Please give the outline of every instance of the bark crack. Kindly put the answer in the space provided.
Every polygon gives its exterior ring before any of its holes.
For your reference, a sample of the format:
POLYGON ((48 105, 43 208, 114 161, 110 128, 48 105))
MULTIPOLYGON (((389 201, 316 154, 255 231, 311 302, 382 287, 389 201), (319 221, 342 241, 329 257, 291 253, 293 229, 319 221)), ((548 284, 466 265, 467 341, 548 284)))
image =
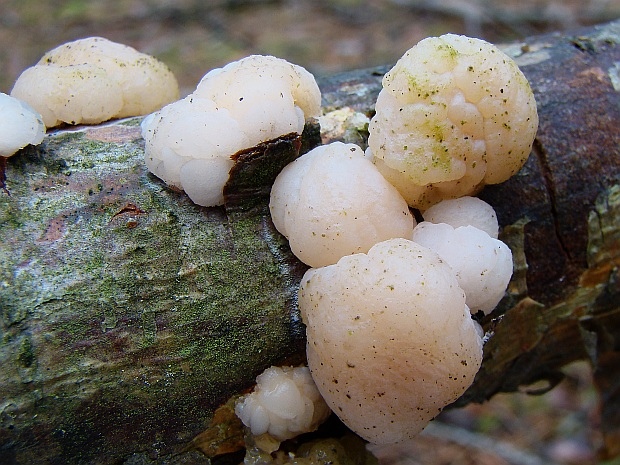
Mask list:
POLYGON ((557 241, 563 253, 569 261, 572 259, 569 247, 567 247, 562 235, 560 227, 559 214, 557 206, 557 200, 556 189, 552 170, 549 163, 548 154, 545 148, 538 138, 535 138, 533 145, 533 152, 536 156, 539 162, 549 200, 554 229, 554 233, 557 241))

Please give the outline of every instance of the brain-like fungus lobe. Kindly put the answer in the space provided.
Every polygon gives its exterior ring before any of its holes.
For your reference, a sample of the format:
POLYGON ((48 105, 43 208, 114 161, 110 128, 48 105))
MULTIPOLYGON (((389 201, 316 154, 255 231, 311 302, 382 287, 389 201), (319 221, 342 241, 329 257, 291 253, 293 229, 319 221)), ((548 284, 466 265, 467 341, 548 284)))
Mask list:
POLYGON ((490 313, 497 305, 504 295, 513 271, 512 252, 505 243, 492 237, 486 232, 471 225, 455 227, 444 223, 436 224, 424 221, 417 225, 413 234, 414 241, 434 251, 451 266, 457 278, 459 285, 466 294, 466 304, 474 314, 480 309, 486 314, 490 313))
POLYGON ((424 221, 416 226, 412 236, 414 241, 433 250, 453 268, 460 286, 466 294, 466 302, 472 313, 476 313, 480 310, 487 314, 493 310, 504 295, 513 271, 512 253, 508 246, 498 239, 499 226, 496 214, 492 206, 480 199, 467 196, 456 199, 444 200, 432 206, 424 212, 424 221))
POLYGON ((27 102, 40 113, 46 126, 52 127, 64 124, 95 124, 114 118, 145 115, 178 98, 179 89, 176 79, 170 70, 160 61, 131 47, 99 37, 91 37, 63 44, 46 53, 37 64, 27 69, 20 75, 10 94, 27 102))
POLYGON ((313 431, 328 417, 331 412, 319 393, 307 367, 278 367, 272 366, 259 375, 256 380, 257 384, 253 392, 240 398, 235 407, 236 414, 249 429, 254 436, 268 434, 279 441, 292 438, 300 434, 313 431))
POLYGON ((395 188, 384 179, 372 162, 365 158, 361 149, 357 145, 334 142, 314 149, 286 166, 277 178, 271 190, 270 207, 271 215, 276 228, 288 239, 292 251, 303 262, 314 267, 324 266, 336 263, 343 256, 367 251, 376 243, 396 237, 411 238, 414 220, 405 201, 395 188))
POLYGON ((475 193, 487 184, 501 183, 517 172, 528 158, 538 125, 536 103, 528 82, 513 60, 493 45, 479 39, 448 34, 443 36, 424 39, 406 53, 384 77, 383 86, 376 103, 376 113, 369 126, 369 150, 377 166, 387 179, 397 187, 410 206, 423 210, 443 199, 454 198, 475 193))
POLYGON ((471 318, 463 293, 451 268, 434 252, 409 240, 393 239, 374 245, 368 253, 345 256, 337 264, 310 270, 303 277, 299 294, 299 304, 307 330, 307 353, 309 367, 319 390, 331 408, 349 428, 370 442, 383 444, 403 441, 419 433, 444 407, 458 398, 472 382, 482 360, 481 329, 471 318))
POLYGON ((319 115, 321 100, 320 91, 313 76, 303 68, 276 57, 254 55, 208 72, 192 94, 147 117, 142 123, 142 133, 146 143, 145 159, 148 169, 170 186, 184 190, 194 203, 204 206, 220 205, 224 203, 223 189, 234 163, 232 156, 238 152, 292 133, 302 134, 306 120, 319 115))

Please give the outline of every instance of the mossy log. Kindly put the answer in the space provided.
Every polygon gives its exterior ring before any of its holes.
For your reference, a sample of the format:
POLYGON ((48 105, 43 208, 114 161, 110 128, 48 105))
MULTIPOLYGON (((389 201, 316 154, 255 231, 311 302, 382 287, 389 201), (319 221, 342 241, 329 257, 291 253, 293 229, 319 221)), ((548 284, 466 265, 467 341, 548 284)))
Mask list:
MULTIPOLYGON (((21 464, 118 463, 208 463, 206 456, 180 454, 209 423, 218 405, 252 385, 256 374, 272 364, 301 363, 305 358, 304 331, 296 306, 296 290, 305 267, 292 256, 285 239, 274 229, 267 211, 268 181, 298 147, 299 140, 285 140, 269 146, 279 161, 257 187, 247 175, 267 166, 261 154, 241 156, 235 180, 227 188, 228 208, 200 208, 146 172, 138 118, 102 126, 51 132, 41 146, 27 148, 7 161, 6 192, 0 194, 0 462, 21 464)), ((562 377, 561 368, 574 360, 590 359, 602 398, 602 423, 609 455, 620 453, 620 392, 615 381, 620 378, 620 31, 619 21, 569 34, 540 36, 504 48, 515 58, 530 81, 538 103, 540 127, 532 156, 519 174, 506 183, 486 188, 480 195, 497 209, 504 240, 512 247, 516 270, 507 295, 495 312, 482 323, 495 333, 486 345, 484 363, 474 384, 456 404, 485 401, 499 391, 512 391, 544 379, 551 388, 562 377)), ((342 115, 371 115, 385 67, 348 73, 320 80, 327 122, 342 121, 323 134, 323 140, 342 139, 364 143, 364 129, 342 115)))

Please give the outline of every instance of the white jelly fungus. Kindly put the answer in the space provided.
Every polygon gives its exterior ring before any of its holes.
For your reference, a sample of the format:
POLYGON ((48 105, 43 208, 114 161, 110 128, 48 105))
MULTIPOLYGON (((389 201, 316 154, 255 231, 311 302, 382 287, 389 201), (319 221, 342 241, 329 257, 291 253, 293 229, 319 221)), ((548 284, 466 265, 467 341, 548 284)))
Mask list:
POLYGON ((314 267, 324 266, 335 263, 343 256, 367 251, 378 242, 397 237, 410 238, 413 230, 414 220, 405 201, 395 188, 384 179, 372 162, 365 158, 362 150, 357 145, 335 142, 314 149, 286 166, 276 179, 271 191, 270 206, 271 215, 276 228, 288 239, 292 251, 303 262, 314 267))
POLYGON ((177 99, 179 91, 176 79, 169 69, 158 60, 131 47, 99 37, 91 37, 63 44, 46 53, 36 65, 27 69, 20 75, 10 94, 27 102, 41 114, 47 127, 54 127, 63 123, 74 124, 96 124, 110 119, 148 114, 177 99))
POLYGON ((424 221, 417 225, 413 234, 413 240, 418 243, 433 250, 452 267, 456 275, 459 285, 465 292, 467 305, 473 313, 481 310, 486 314, 490 313, 497 305, 504 295, 513 271, 512 253, 508 246, 501 241, 490 236, 484 231, 473 226, 461 226, 456 228, 444 223, 435 224, 424 221))
POLYGON ((46 129, 41 116, 28 104, 18 99, 0 92, 0 157, 8 157, 14 154, 20 149, 30 144, 37 145, 41 143, 45 135, 46 129))
POLYGON ((518 171, 528 158, 538 125, 536 103, 528 82, 513 60, 493 45, 479 39, 448 34, 443 36, 424 39, 406 53, 384 77, 383 86, 376 103, 376 113, 369 126, 369 151, 378 167, 385 177, 396 186, 410 205, 423 210, 443 199, 454 198, 475 193, 485 185, 503 182, 518 171))
POLYGON ((304 322, 307 326, 307 353, 309 367, 319 390, 331 408, 349 428, 372 443, 395 443, 413 437, 447 405, 457 399, 472 382, 482 360, 482 342, 479 325, 472 320, 465 302, 465 295, 449 265, 430 249, 405 239, 392 239, 373 246, 367 253, 344 256, 337 264, 307 271, 302 280, 299 293, 299 304, 304 322))
POLYGON ((499 228, 497 216, 492 206, 477 197, 466 196, 455 199, 451 199, 442 201, 425 210, 423 214, 424 220, 433 223, 445 223, 455 228, 462 226, 473 226, 484 231, 493 238, 498 239, 499 228))
POLYGON ((236 403, 235 410, 236 414, 251 431, 252 435, 256 436, 267 434, 280 441, 292 438, 300 434, 313 431, 328 417, 331 412, 319 393, 307 367, 270 367, 256 378, 256 386, 253 392, 244 396, 236 403))
POLYGON ((194 203, 204 206, 223 205, 223 188, 234 163, 231 156, 240 151, 291 133, 301 134, 306 120, 320 113, 321 96, 314 77, 304 68, 275 57, 254 55, 213 70, 205 75, 194 92, 182 100, 170 104, 145 119, 142 124, 142 133, 146 143, 145 156, 147 166, 150 171, 171 186, 184 190, 194 203))

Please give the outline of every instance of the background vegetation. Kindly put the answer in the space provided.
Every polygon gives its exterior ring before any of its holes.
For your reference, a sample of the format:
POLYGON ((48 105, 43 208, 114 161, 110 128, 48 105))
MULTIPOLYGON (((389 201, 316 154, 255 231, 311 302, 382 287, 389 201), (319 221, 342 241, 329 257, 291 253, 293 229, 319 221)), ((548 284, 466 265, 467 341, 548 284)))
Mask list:
POLYGON ((252 53, 273 54, 304 66, 316 74, 331 73, 348 69, 392 63, 414 44, 424 37, 450 32, 461 33, 486 39, 495 43, 509 41, 545 31, 558 30, 605 21, 620 16, 620 0, 312 0, 68 0, 0 0, 0 91, 8 92, 21 71, 34 63, 48 50, 64 42, 87 36, 99 35, 131 46, 162 59, 171 67, 186 92, 191 91, 207 70, 252 53))

